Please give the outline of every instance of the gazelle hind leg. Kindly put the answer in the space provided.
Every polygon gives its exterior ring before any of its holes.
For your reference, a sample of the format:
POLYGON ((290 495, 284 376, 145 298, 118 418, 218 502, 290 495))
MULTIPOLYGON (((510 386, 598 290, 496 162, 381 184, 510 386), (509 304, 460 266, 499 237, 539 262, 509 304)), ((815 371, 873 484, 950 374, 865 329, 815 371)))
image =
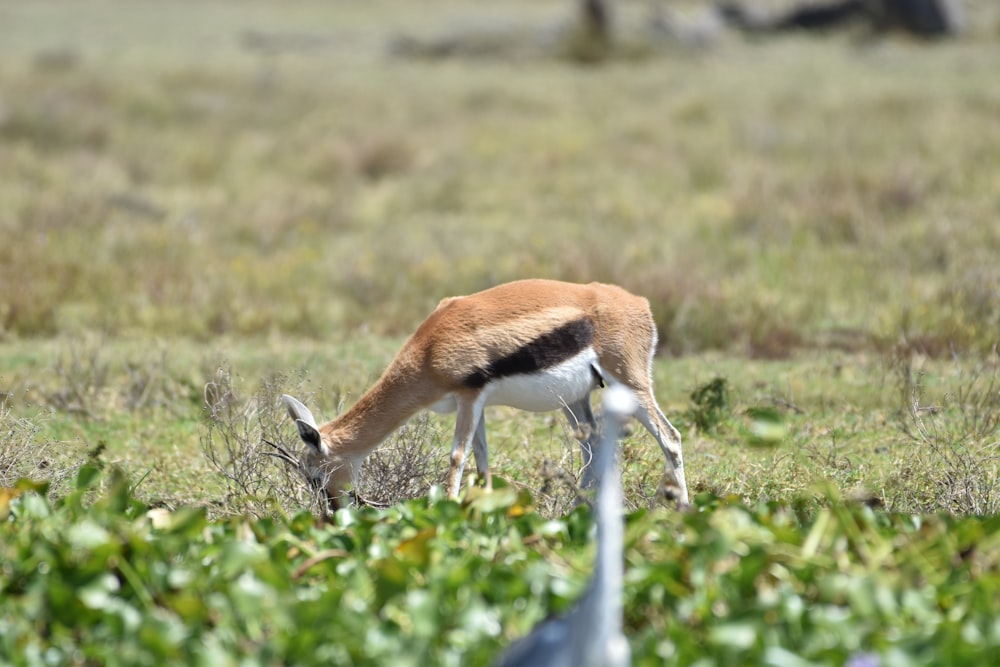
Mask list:
POLYGON ((574 431, 574 435, 580 444, 583 464, 583 472, 581 485, 584 489, 593 487, 597 480, 592 463, 596 453, 595 448, 599 443, 597 422, 592 410, 589 395, 572 404, 563 407, 563 411, 574 431))
MULTIPOLYGON (((448 479, 448 498, 457 499, 467 458, 469 446, 475 438, 475 433, 477 426, 483 419, 483 410, 480 399, 458 398, 457 405, 456 428, 451 452, 448 479)), ((485 437, 483 443, 483 452, 485 456, 485 437)))
POLYGON ((492 480, 491 473, 489 469, 488 450, 485 427, 485 415, 481 414, 475 430, 473 441, 473 451, 476 463, 478 477, 484 482, 486 491, 492 491, 492 480))
POLYGON ((657 441, 667 460, 664 479, 660 490, 669 480, 676 489, 671 495, 676 495, 678 502, 685 505, 689 503, 689 499, 684 470, 681 446, 681 436, 679 432, 669 421, 659 408, 651 392, 639 396, 640 408, 636 411, 635 416, 657 441))

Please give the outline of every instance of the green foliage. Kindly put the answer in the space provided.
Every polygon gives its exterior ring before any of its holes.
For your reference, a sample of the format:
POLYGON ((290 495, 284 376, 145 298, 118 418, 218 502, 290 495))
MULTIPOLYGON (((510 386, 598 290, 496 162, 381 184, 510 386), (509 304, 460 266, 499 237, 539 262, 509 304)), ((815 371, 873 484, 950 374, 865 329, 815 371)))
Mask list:
POLYGON ((749 421, 747 442, 752 446, 763 447, 770 447, 778 445, 785 436, 786 431, 781 413, 776 408, 766 407, 753 407, 746 410, 749 421))
MULTIPOLYGON (((387 510, 344 509, 325 525, 308 513, 274 518, 211 520, 202 508, 153 509, 137 500, 125 476, 84 465, 72 492, 55 502, 26 487, 9 501, 10 516, 0 524, 0 663, 18 665, 67 664, 185 664, 482 665, 547 614, 567 610, 583 590, 590 568, 591 515, 581 507, 558 519, 546 519, 533 510, 529 494, 502 485, 493 495, 474 492, 462 503, 446 500, 438 487, 427 499, 410 501, 387 510), (102 488, 93 503, 83 500, 102 488)), ((890 515, 836 502, 809 517, 775 502, 752 507, 702 493, 689 514, 640 511, 627 516, 626 629, 637 665, 844 664, 854 656, 876 656, 886 665, 989 664, 1000 643, 994 603, 1000 593, 1000 518, 890 515)))
POLYGON ((688 412, 689 418, 702 432, 710 432, 728 415, 729 405, 728 391, 725 378, 717 377, 711 381, 696 388, 690 395, 692 406, 688 412))
MULTIPOLYGON (((833 506, 804 521, 782 505, 766 504, 751 508, 702 497, 702 513, 686 517, 673 540, 657 540, 646 564, 633 566, 627 579, 657 595, 627 609, 638 624, 651 619, 651 626, 633 637, 633 644, 643 643, 679 664, 692 664, 695 658, 719 665, 762 664, 846 664, 851 655, 874 653, 883 656, 883 664, 988 664, 984 644, 951 641, 971 626, 992 636, 987 643, 1000 639, 995 625, 984 613, 995 590, 1000 543, 993 537, 982 545, 992 563, 991 580, 981 593, 970 584, 964 563, 957 574, 950 562, 962 563, 964 549, 979 549, 978 536, 987 535, 996 522, 884 515, 861 507, 833 506)), ((636 664, 655 664, 655 660, 639 660, 636 664)))
MULTIPOLYGON (((718 377, 696 388, 690 395, 691 405, 685 415, 702 435, 718 435, 725 426, 733 424, 732 400, 726 378, 718 377)), ((783 415, 774 407, 751 406, 745 409, 745 425, 741 433, 741 442, 754 447, 774 447, 787 435, 783 415)))

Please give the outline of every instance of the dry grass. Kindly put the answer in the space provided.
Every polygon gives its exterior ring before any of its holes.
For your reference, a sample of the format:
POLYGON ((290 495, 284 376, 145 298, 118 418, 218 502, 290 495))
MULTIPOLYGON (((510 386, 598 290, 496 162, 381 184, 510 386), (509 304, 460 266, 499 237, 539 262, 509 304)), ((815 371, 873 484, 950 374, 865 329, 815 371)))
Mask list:
POLYGON ((940 387, 928 387, 919 361, 912 354, 900 354, 897 370, 905 406, 899 425, 912 450, 912 463, 901 470, 900 477, 918 477, 918 484, 901 484, 896 492, 899 503, 909 508, 915 505, 923 512, 943 510, 958 514, 994 515, 1000 510, 1000 356, 994 355, 980 363, 956 363, 940 387), (922 490, 926 495, 907 498, 915 489, 922 490))
MULTIPOLYGON (((996 445, 981 428, 995 418, 995 391, 989 393, 990 364, 974 357, 948 363, 920 356, 904 363, 920 371, 921 405, 941 405, 940 413, 917 412, 927 428, 916 432, 911 416, 913 385, 902 385, 899 360, 826 352, 777 362, 711 354, 657 362, 657 392, 663 409, 682 432, 690 491, 740 497, 747 502, 796 499, 810 506, 829 502, 831 488, 840 496, 880 503, 896 511, 981 511, 995 496, 988 485, 962 485, 988 482, 996 445), (752 415, 774 414, 779 438, 761 447, 752 415), (718 378, 725 378, 723 399, 707 399, 718 378)), ((25 475, 38 479, 57 478, 53 490, 83 462, 123 468, 138 485, 137 494, 155 505, 206 504, 213 512, 286 513, 320 506, 302 476, 273 457, 265 439, 295 453, 300 443, 279 402, 280 393, 294 393, 310 403, 319 417, 335 416, 369 387, 399 342, 370 338, 352 344, 228 343, 225 356, 190 342, 175 342, 159 386, 186 387, 197 377, 197 397, 181 392, 144 392, 162 398, 125 408, 129 396, 142 396, 128 368, 158 368, 161 350, 107 342, 90 368, 104 377, 104 388, 85 412, 57 409, 47 402, 62 384, 59 352, 71 349, 65 341, 8 345, 4 350, 8 401, 5 405, 5 485, 25 475)), ((582 461, 570 427, 559 414, 535 415, 498 407, 486 413, 493 476, 530 492, 545 516, 560 516, 578 503, 582 461)), ((361 497, 376 505, 428 494, 430 487, 444 481, 454 417, 424 414, 411 421, 364 464, 358 484, 361 497)), ((664 504, 656 495, 665 461, 653 439, 638 427, 622 441, 624 495, 630 509, 664 504)), ((97 384, 80 374, 79 385, 97 384)))
POLYGON ((445 487, 449 460, 448 438, 427 414, 417 416, 402 427, 365 460, 360 472, 357 495, 366 503, 376 506, 386 506, 408 499, 426 497, 433 486, 445 487))
POLYGON ((45 417, 28 418, 19 416, 12 410, 5 397, 0 402, 0 488, 14 487, 18 480, 23 478, 46 482, 52 493, 59 494, 65 489, 65 485, 75 474, 80 465, 87 459, 63 443, 53 442, 44 438, 41 425, 45 417))
MULTIPOLYGON (((294 461, 282 460, 288 455, 295 459, 301 446, 281 407, 280 395, 290 391, 303 395, 307 388, 287 375, 264 378, 252 395, 243 396, 239 388, 243 381, 228 368, 219 368, 205 387, 205 424, 200 433, 201 450, 210 469, 221 478, 224 494, 212 503, 219 512, 264 515, 277 511, 292 514, 305 508, 325 515, 325 497, 310 485, 294 461)), ((361 504, 384 507, 409 499, 427 496, 432 486, 444 487, 448 471, 451 436, 446 430, 451 422, 423 413, 410 420, 367 458, 359 472, 355 493, 361 504)), ((530 491, 542 513, 559 517, 583 499, 580 483, 583 463, 567 427, 551 427, 550 446, 543 452, 541 466, 518 471, 517 479, 506 482, 530 491)), ((655 501, 643 487, 649 485, 648 475, 630 484, 630 507, 647 506, 655 501)), ((508 459, 509 453, 491 449, 493 458, 508 459)), ((626 459, 642 468, 642 462, 626 450, 626 459)), ((471 472, 465 481, 466 486, 479 483, 471 472)), ((498 419, 490 422, 499 428, 504 422, 498 419)))
POLYGON ((276 452, 297 450, 297 442, 288 439, 287 429, 280 429, 284 422, 280 399, 286 379, 280 376, 265 379, 251 397, 242 397, 229 368, 219 368, 214 379, 205 385, 206 424, 201 434, 201 451, 211 468, 222 478, 226 491, 218 503, 220 511, 261 516, 280 511, 290 516, 306 508, 321 515, 325 513, 325 501, 320 492, 307 484, 300 471, 275 457, 276 452))
MULTIPOLYGON (((392 4, 379 2, 369 17, 341 6, 304 4, 284 15, 257 4, 250 14, 230 14, 223 3, 206 8, 204 31, 183 28, 182 13, 164 8, 159 24, 124 8, 117 19, 128 28, 113 59, 96 48, 107 28, 87 21, 87 43, 42 21, 50 5, 10 11, 6 31, 44 24, 34 52, 21 36, 8 42, 11 59, 0 71, 5 94, 0 129, 8 176, 0 186, 0 229, 9 241, 0 248, 0 334, 7 338, 100 331, 108 335, 325 337, 359 331, 407 333, 440 298, 526 275, 620 282, 651 297, 666 349, 678 355, 714 349, 778 358, 804 347, 886 345, 902 332, 934 351, 952 344, 986 351, 998 316, 988 288, 997 278, 992 259, 1000 248, 994 217, 997 97, 991 85, 997 46, 982 39, 927 45, 893 41, 861 50, 847 41, 784 39, 762 44, 731 40, 704 55, 674 53, 585 71, 556 60, 386 61, 383 48, 393 30, 424 30, 469 7, 435 2, 435 12, 405 12, 377 29, 392 4), (247 48, 242 36, 266 15, 278 35, 328 25, 329 48, 275 54, 247 48), (57 68, 43 54, 58 47, 68 54, 57 68), (202 41, 211 47, 195 62, 188 51, 202 41)), ((544 6, 538 21, 553 17, 555 5, 544 6)))

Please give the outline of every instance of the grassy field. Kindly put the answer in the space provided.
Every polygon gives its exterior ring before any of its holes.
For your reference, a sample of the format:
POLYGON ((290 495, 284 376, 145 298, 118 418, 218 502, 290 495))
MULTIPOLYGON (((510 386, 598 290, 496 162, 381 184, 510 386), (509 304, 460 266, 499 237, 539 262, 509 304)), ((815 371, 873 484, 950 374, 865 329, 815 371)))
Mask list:
MULTIPOLYGON (((129 501, 167 510, 206 507, 211 522, 233 514, 275 515, 256 493, 277 492, 288 517, 311 502, 299 485, 259 453, 262 435, 291 445, 295 431, 281 415, 277 394, 293 392, 330 418, 362 393, 439 298, 526 276, 615 282, 650 298, 663 343, 654 369, 661 406, 683 433, 688 479, 704 513, 725 506, 725 536, 747 519, 775 530, 769 502, 801 519, 854 500, 891 513, 993 515, 1000 506, 996 459, 1000 416, 996 345, 1000 336, 1000 110, 998 16, 986 3, 972 3, 976 29, 965 39, 930 44, 895 38, 863 45, 845 36, 748 41, 729 34, 705 50, 655 43, 590 67, 568 60, 550 28, 567 19, 569 2, 338 2, 79 3, 50 1, 0 4, 0 487, 10 487, 23 475, 51 480, 53 495, 100 493, 83 470, 125 471, 129 501), (471 58, 401 58, 390 48, 402 34, 423 39, 484 28, 520 26, 517 39, 471 58)), ((489 413, 492 467, 547 520, 570 521, 580 461, 560 416, 497 411, 489 413)), ((371 463, 362 484, 378 498, 422 497, 443 476, 452 418, 415 420, 371 463)), ((643 543, 662 463, 659 448, 640 430, 624 442, 626 501, 636 514, 635 577, 681 520, 661 518, 664 534, 643 543)), ((628 611, 645 655, 663 657, 637 601, 628 611)), ((546 551, 579 566, 581 540, 570 539, 546 551)), ((539 616, 573 596, 532 601, 539 616)), ((76 521, 88 510, 71 506, 52 515, 76 521)), ((992 542, 985 572, 1000 562, 992 542)), ((844 655, 812 653, 824 665, 844 655)), ((682 520, 708 530, 710 518, 682 520)), ((920 530, 887 520, 902 534, 920 530)), ((848 536, 852 519, 835 515, 848 536)), ((630 599, 654 595, 640 586, 630 599)))
POLYGON ((845 41, 785 39, 762 45, 728 41, 709 53, 674 53, 595 68, 574 67, 555 58, 410 61, 389 58, 384 44, 413 15, 417 35, 457 21, 472 9, 460 3, 431 4, 438 12, 293 3, 289 12, 212 2, 193 22, 186 7, 115 7, 113 20, 57 2, 5 6, 3 68, 5 173, 2 185, 3 285, 9 286, 0 320, 6 338, 69 335, 95 329, 116 337, 149 335, 216 340, 220 335, 302 337, 336 342, 361 332, 407 334, 443 294, 464 293, 523 275, 620 282, 652 299, 667 353, 718 350, 766 357, 787 356, 798 347, 856 347, 908 338, 937 353, 954 344, 988 350, 997 324, 996 209, 997 89, 991 85, 996 39, 926 45, 896 41, 860 49, 845 41), (260 32, 323 37, 315 49, 270 52, 250 47, 260 32))

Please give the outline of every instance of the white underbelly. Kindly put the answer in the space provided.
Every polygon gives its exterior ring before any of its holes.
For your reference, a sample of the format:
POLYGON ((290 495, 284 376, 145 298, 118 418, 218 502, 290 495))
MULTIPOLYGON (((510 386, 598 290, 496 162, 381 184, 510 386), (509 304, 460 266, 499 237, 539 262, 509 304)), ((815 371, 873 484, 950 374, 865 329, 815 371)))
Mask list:
MULTIPOLYGON (((587 396, 599 383, 594 369, 597 365, 597 356, 593 349, 588 348, 579 354, 559 364, 535 373, 509 375, 492 381, 483 387, 485 405, 501 405, 534 412, 553 411, 574 403, 587 396)), ((437 412, 453 412, 456 408, 455 398, 451 394, 430 407, 437 412)))

